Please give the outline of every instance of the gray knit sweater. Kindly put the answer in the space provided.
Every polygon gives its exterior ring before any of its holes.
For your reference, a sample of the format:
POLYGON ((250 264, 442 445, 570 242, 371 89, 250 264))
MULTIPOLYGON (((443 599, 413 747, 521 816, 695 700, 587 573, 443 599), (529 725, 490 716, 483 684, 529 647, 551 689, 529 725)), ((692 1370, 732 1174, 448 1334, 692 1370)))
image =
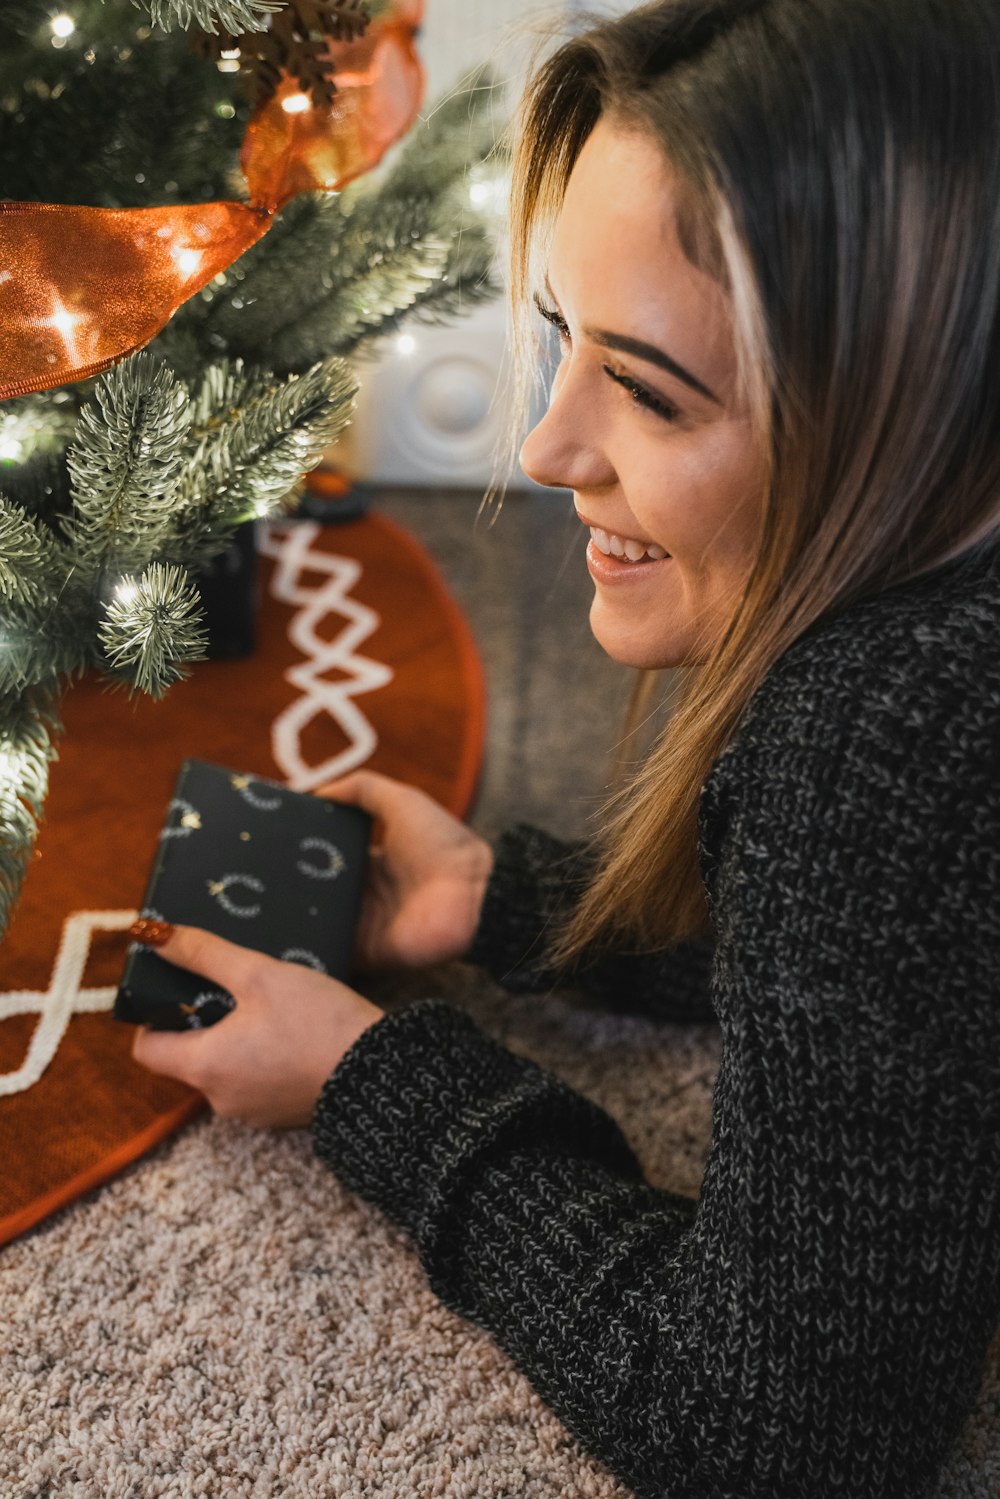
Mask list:
MULTIPOLYGON (((722 1045, 710 1151, 698 1202, 649 1186, 613 1119, 555 1077, 494 1043, 465 1015, 435 999, 387 1015, 351 1048, 326 1084, 314 1115, 314 1147, 339 1178, 410 1233, 440 1300, 488 1330, 580 1441, 640 1495, 679 1499, 916 1499, 926 1494, 975 1397, 1000 1308, 1000 564, 995 548, 858 603, 810 628, 770 671, 703 788, 698 831, 715 938, 654 958, 607 958, 575 978, 614 1007, 675 1018, 717 1015, 722 1045)), ((524 827, 501 839, 473 956, 507 984, 538 989, 559 979, 541 966, 539 934, 580 878, 578 852, 524 827)))

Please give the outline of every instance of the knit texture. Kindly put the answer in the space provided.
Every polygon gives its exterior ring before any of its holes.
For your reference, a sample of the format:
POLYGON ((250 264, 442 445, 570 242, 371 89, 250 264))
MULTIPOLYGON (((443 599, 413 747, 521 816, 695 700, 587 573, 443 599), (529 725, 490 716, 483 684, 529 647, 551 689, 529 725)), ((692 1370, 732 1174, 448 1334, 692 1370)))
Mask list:
MULTIPOLYGON (((721 1023, 721 1062, 713 1105, 713 1138, 698 1203, 648 1185, 613 1119, 552 1075, 501 1048, 458 1010, 429 999, 387 1016, 352 1046, 323 1089, 314 1118, 314 1148, 339 1177, 413 1236, 432 1288, 446 1305, 486 1328, 580 1441, 640 1495, 668 1499, 914 1499, 927 1494, 975 1397, 1000 1302, 1000 563, 996 548, 856 604, 808 630, 770 671, 703 787, 698 834, 715 940, 661 957, 659 995, 654 960, 612 959, 574 976, 610 1005, 687 1014, 701 993, 721 1023)), ((540 935, 580 880, 580 853, 523 828, 503 838, 474 953, 500 980, 526 987, 558 980, 540 965, 540 935)))

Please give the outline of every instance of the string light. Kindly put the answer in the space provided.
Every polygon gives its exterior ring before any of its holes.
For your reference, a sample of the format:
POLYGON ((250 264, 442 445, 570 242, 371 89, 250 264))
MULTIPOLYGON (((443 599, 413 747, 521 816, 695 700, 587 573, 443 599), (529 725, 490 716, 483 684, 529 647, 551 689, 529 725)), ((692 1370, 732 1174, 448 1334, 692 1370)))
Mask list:
POLYGON ((240 68, 240 49, 233 49, 223 50, 217 63, 217 67, 220 72, 227 73, 238 72, 240 68))
POLYGON ((282 109, 289 114, 303 113, 311 107, 310 97, 304 93, 295 93, 282 100, 282 109))
POLYGON ((396 341, 397 352, 401 355, 405 357, 411 356, 416 350, 416 339, 410 334, 404 333, 399 335, 396 341))
POLYGON ((64 40, 74 33, 76 28, 74 20, 68 14, 62 13, 52 18, 50 22, 50 27, 55 37, 64 40))
POLYGON ((115 588, 114 593, 115 600, 124 606, 128 606, 134 603, 140 591, 137 584, 132 578, 127 578, 115 588))
POLYGON ((174 245, 171 249, 171 256, 176 263, 181 273, 185 278, 189 278, 200 268, 204 255, 203 251, 174 245))
POLYGON ((78 324, 87 321, 82 315, 73 313, 57 298, 54 312, 50 318, 42 321, 42 326, 55 328, 63 340, 67 354, 73 361, 78 362, 80 357, 76 342, 75 330, 78 324))

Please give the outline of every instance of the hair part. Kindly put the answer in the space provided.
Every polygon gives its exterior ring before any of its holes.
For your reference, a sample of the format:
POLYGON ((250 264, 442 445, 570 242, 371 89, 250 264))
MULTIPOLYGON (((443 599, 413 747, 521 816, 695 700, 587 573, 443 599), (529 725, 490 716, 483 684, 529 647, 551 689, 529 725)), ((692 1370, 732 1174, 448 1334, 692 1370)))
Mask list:
POLYGON ((534 357, 527 310, 571 171, 588 136, 602 115, 654 138, 684 185, 678 229, 686 254, 723 284, 730 298, 740 380, 765 478, 757 554, 722 638, 684 669, 682 690, 666 728, 638 771, 607 805, 595 877, 553 945, 552 958, 563 965, 611 939, 662 949, 711 929, 697 850, 699 801, 704 779, 738 730, 750 699, 774 663, 804 631, 866 595, 894 586, 996 538, 1000 528, 1000 160, 995 149, 1000 102, 1000 15, 993 0, 657 0, 619 18, 602 20, 560 47, 538 70, 523 100, 513 157, 510 273, 523 410, 534 357))

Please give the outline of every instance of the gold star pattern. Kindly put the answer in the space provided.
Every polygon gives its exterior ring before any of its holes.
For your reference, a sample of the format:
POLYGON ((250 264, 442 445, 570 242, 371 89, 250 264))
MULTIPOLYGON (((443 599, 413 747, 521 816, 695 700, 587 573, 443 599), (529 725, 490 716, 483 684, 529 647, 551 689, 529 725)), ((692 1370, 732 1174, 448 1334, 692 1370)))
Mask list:
POLYGON ((241 841, 250 841, 251 837, 249 832, 244 831, 239 834, 241 841))
POLYGON ((213 897, 217 897, 223 893, 225 889, 225 885, 224 881, 216 881, 208 880, 207 885, 209 892, 213 897))
POLYGON ((197 811, 191 811, 184 814, 180 820, 180 825, 186 828, 200 830, 202 826, 200 815, 197 811))
POLYGON ((251 777, 244 775, 234 775, 230 777, 230 783, 233 789, 240 791, 246 790, 250 785, 251 777))

